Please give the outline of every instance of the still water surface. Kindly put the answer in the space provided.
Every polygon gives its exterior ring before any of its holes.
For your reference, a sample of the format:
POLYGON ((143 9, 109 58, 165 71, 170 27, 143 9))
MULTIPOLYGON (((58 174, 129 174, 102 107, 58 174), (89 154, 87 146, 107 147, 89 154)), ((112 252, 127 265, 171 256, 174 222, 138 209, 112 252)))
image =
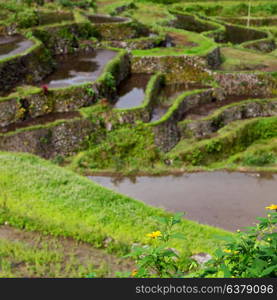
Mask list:
POLYGON ((186 212, 186 217, 192 220, 233 231, 239 228, 253 225, 257 216, 262 216, 266 215, 265 206, 277 203, 277 174, 264 173, 260 174, 253 173, 253 174, 234 172, 202 172, 200 173, 194 173, 177 176, 169 175, 171 176, 150 177, 144 176, 133 178, 125 178, 119 179, 114 177, 96 176, 88 177, 92 180, 104 186, 142 201, 153 206, 165 208, 167 210, 177 212, 186 212))

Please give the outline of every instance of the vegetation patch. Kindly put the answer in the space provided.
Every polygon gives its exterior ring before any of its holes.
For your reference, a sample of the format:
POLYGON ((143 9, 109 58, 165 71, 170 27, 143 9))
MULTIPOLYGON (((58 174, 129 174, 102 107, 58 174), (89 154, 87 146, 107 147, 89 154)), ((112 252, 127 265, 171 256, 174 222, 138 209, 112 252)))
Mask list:
MULTIPOLYGON (((19 154, 1 153, 0 177, 1 187, 1 223, 7 222, 11 225, 20 228, 39 231, 57 236, 73 237, 77 240, 87 242, 98 248, 106 247, 109 252, 125 253, 133 243, 146 243, 145 235, 157 226, 156 216, 166 216, 171 215, 160 209, 151 207, 140 202, 106 189, 91 181, 72 172, 53 165, 49 162, 27 154, 19 154), (26 181, 27 176, 31 176, 36 181, 26 181)), ((183 219, 178 227, 187 237, 187 241, 172 241, 172 246, 178 248, 186 257, 193 252, 204 251, 212 252, 218 243, 213 234, 226 235, 225 231, 207 226, 183 219)))
MULTIPOLYGON (((118 277, 238 277, 249 276, 274 277, 276 264, 276 236, 264 231, 276 225, 276 215, 271 214, 248 233, 237 238, 227 245, 226 251, 219 250, 223 243, 218 237, 234 237, 232 233, 184 219, 182 214, 175 215, 106 189, 78 173, 88 176, 96 174, 138 175, 221 169, 277 172, 277 127, 276 106, 277 82, 276 26, 277 4, 270 0, 246 1, 124 0, 33 0, 0 0, 0 47, 5 56, 0 61, 0 150, 0 162, 0 277, 110 277, 121 271, 118 277), (138 105, 126 104, 127 109, 118 109, 117 99, 138 93, 138 105), (198 264, 192 257, 203 253, 214 257, 207 265, 198 264), (183 89, 167 92, 165 86, 176 84, 183 89), (123 253, 134 260, 125 262, 117 257, 123 253), (12 43, 18 37, 27 43, 22 49, 20 43, 12 43), (124 83, 128 91, 121 97, 124 83), (138 79, 147 83, 132 84, 138 79), (131 273, 135 261, 138 268, 131 273), (63 64, 64 54, 69 60, 63 64)), ((277 205, 273 204, 268 209, 275 210, 277 205)))

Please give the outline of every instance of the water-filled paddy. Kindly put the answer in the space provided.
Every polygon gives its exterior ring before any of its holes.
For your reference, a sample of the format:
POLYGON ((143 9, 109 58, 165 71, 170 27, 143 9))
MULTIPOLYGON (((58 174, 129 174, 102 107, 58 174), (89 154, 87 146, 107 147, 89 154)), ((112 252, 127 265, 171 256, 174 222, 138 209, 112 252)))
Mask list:
POLYGON ((50 88, 60 88, 69 86, 74 85, 78 85, 83 83, 95 81, 99 77, 103 70, 105 66, 118 52, 104 49, 99 49, 92 52, 86 53, 80 53, 64 55, 57 57, 57 67, 55 71, 44 80, 41 84, 46 85, 50 88))
POLYGON ((185 115, 182 117, 185 119, 189 119, 194 120, 202 118, 212 114, 214 112, 218 109, 224 106, 226 106, 233 103, 238 103, 246 100, 258 98, 262 98, 258 96, 239 95, 241 96, 231 95, 225 99, 221 101, 217 100, 216 98, 214 102, 212 102, 200 105, 187 111, 185 115))
POLYGON ((34 45, 33 41, 29 40, 24 37, 20 35, 13 35, 9 36, 0 36, 0 59, 11 57, 18 54, 22 53, 33 46, 34 45))
POLYGON ((266 214, 265 206, 276 202, 277 184, 277 175, 268 173, 262 174, 255 173, 251 174, 235 172, 204 172, 202 173, 194 173, 177 176, 169 175, 171 176, 150 177, 144 176, 133 178, 123 178, 121 179, 113 177, 95 176, 88 177, 92 180, 104 186, 142 201, 153 206, 162 207, 170 211, 180 212, 185 211, 188 219, 234 231, 239 228, 252 225, 255 221, 255 218, 266 214))
POLYGON ((124 22, 128 20, 127 18, 118 17, 114 17, 105 15, 89 15, 88 18, 91 22, 96 24, 101 23, 117 23, 124 22))
POLYGON ((204 86, 198 84, 194 84, 180 83, 178 84, 172 84, 166 85, 161 89, 159 94, 158 97, 158 103, 155 107, 152 113, 151 122, 153 122, 159 120, 167 111, 177 97, 186 91, 205 88, 204 86))
POLYGON ((118 96, 117 101, 114 108, 118 108, 123 109, 135 107, 141 105, 144 99, 146 87, 151 75, 147 74, 132 74, 132 75, 128 77, 128 78, 121 82, 118 88, 118 96))

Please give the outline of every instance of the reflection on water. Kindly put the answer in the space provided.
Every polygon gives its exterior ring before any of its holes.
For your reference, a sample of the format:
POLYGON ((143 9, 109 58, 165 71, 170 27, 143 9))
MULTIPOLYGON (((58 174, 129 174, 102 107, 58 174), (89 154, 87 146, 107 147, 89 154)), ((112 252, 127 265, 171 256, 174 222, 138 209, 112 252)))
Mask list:
POLYGON ((91 15, 87 18, 93 23, 117 23, 124 22, 128 20, 127 18, 118 17, 114 17, 103 15, 91 15))
POLYGON ((233 172, 205 172, 201 173, 194 173, 177 176, 169 175, 171 176, 151 177, 143 176, 130 179, 126 178, 116 179, 113 177, 95 176, 89 177, 94 181, 104 186, 142 201, 153 206, 161 207, 173 212, 186 212, 186 217, 204 224, 220 227, 229 230, 235 230, 247 226, 253 225, 256 217, 266 215, 265 206, 276 203, 277 185, 277 175, 268 173, 252 174, 233 172))
POLYGON ((120 84, 118 88, 118 97, 117 101, 115 105, 115 108, 119 108, 121 109, 126 108, 130 108, 142 105, 142 104, 144 100, 146 87, 151 75, 147 74, 132 74, 132 75, 122 82, 120 84))
POLYGON ((103 49, 99 49, 92 52, 86 53, 79 53, 66 55, 62 55, 57 57, 57 69, 44 80, 42 84, 44 84, 51 88, 58 88, 81 84, 83 83, 95 81, 102 72, 105 66, 118 52, 103 49))
POLYGON ((0 59, 2 59, 16 55, 22 53, 33 46, 35 44, 30 40, 26 40, 23 36, 19 35, 14 35, 10 36, 0 36, 0 59))
POLYGON ((218 109, 224 106, 226 106, 233 103, 238 103, 246 100, 258 98, 259 99, 263 98, 262 96, 258 95, 250 96, 252 95, 239 95, 241 96, 233 95, 229 95, 231 96, 227 96, 224 100, 220 101, 215 98, 213 102, 205 103, 197 106, 191 109, 184 114, 183 119, 197 120, 198 119, 202 118, 211 114, 218 109))
POLYGON ((167 111, 172 104, 173 104, 177 97, 184 93, 184 92, 197 89, 201 89, 208 88, 200 83, 193 84, 187 83, 178 83, 176 84, 171 84, 163 86, 158 96, 158 103, 153 110, 152 115, 151 122, 157 121, 158 120, 162 118, 162 117, 167 111))

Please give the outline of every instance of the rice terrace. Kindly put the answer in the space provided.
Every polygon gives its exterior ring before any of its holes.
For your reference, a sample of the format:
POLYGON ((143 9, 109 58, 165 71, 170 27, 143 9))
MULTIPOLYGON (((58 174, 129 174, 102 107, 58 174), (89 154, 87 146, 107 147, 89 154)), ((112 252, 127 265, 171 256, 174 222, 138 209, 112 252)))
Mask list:
POLYGON ((277 278, 277 0, 201 0, 0 0, 0 278, 8 278, 116 278, 243 278, 277 278))

